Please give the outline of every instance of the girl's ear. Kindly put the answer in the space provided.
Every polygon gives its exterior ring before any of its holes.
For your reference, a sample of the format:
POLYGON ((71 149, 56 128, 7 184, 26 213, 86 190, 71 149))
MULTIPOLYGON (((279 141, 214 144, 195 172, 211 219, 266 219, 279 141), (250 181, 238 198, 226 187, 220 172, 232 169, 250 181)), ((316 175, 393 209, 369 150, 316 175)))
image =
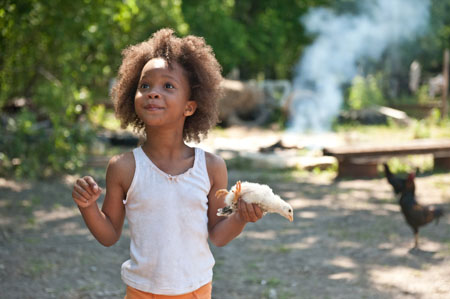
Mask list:
POLYGON ((196 101, 191 101, 193 100, 189 101, 188 101, 185 107, 184 114, 185 117, 190 116, 194 114, 196 110, 197 106, 197 105, 196 101))

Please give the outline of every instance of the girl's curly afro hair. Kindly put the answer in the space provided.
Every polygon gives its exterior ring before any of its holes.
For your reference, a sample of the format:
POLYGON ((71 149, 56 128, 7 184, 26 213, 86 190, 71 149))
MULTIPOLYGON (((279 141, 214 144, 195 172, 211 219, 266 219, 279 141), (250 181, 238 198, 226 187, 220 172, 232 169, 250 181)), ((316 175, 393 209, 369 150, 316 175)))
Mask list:
POLYGON ((175 62, 182 66, 188 75, 191 91, 191 99, 196 101, 197 105, 196 113, 186 118, 183 133, 183 140, 200 142, 200 136, 206 136, 209 129, 218 122, 217 101, 221 94, 220 85, 222 78, 220 65, 217 61, 211 47, 200 37, 190 35, 183 38, 175 37, 173 29, 161 29, 155 33, 146 41, 128 47, 122 51, 123 60, 118 72, 118 79, 112 90, 112 98, 114 102, 116 116, 121 122, 122 129, 131 124, 138 131, 143 132, 144 124, 135 113, 134 104, 135 95, 142 69, 148 61, 154 58, 164 58, 169 65, 175 62))

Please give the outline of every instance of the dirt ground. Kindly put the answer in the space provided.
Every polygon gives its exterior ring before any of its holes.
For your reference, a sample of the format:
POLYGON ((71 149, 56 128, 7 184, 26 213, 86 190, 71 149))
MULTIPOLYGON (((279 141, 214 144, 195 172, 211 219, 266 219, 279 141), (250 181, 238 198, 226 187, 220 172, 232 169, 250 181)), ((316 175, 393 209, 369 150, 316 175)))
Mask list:
MULTIPOLYGON (((420 230, 420 250, 412 250, 413 236, 399 211, 399 207, 387 182, 382 178, 366 180, 335 180, 333 174, 237 167, 229 170, 230 185, 239 179, 269 184, 281 196, 291 203, 296 213, 293 224, 278 215, 269 214, 256 224, 249 224, 241 235, 223 248, 211 247, 217 263, 214 269, 213 299, 252 298, 450 298, 450 216, 446 215, 437 225, 431 224, 420 230)), ((120 278, 120 266, 128 257, 129 236, 126 227, 119 242, 110 248, 103 247, 91 236, 71 198, 71 188, 76 176, 66 176, 45 181, 16 181, 0 177, 0 298, 123 298, 125 288, 120 278)), ((417 177, 416 182, 419 201, 426 204, 438 204, 450 212, 450 173, 430 173, 417 177)), ((92 170, 104 187, 103 168, 92 170)))

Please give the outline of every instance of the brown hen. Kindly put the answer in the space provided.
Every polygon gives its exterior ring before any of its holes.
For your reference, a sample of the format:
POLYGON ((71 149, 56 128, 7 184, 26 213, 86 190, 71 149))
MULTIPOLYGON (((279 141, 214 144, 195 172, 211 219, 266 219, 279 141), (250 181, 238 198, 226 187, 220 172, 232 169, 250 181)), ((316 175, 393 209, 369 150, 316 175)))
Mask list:
POLYGON ((401 190, 401 194, 399 202, 403 214, 408 225, 412 228, 414 235, 414 248, 418 248, 418 244, 419 242, 418 238, 419 228, 429 223, 435 219, 437 224, 440 217, 443 216, 443 210, 440 208, 436 208, 432 206, 425 206, 418 203, 416 199, 415 190, 415 181, 414 183, 415 173, 410 173, 405 182, 403 190, 401 190))

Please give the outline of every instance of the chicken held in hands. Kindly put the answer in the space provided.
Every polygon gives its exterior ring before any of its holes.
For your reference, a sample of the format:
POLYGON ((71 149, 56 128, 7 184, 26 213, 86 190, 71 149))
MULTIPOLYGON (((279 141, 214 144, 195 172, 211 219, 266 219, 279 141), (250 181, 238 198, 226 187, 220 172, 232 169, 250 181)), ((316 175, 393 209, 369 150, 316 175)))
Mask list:
POLYGON ((229 191, 221 189, 216 192, 216 197, 218 198, 225 195, 224 201, 226 205, 224 208, 218 209, 217 216, 228 216, 237 211, 237 203, 240 196, 246 203, 257 204, 262 209, 264 213, 277 213, 291 221, 293 221, 293 207, 285 201, 275 194, 269 186, 256 183, 238 181, 229 191))

